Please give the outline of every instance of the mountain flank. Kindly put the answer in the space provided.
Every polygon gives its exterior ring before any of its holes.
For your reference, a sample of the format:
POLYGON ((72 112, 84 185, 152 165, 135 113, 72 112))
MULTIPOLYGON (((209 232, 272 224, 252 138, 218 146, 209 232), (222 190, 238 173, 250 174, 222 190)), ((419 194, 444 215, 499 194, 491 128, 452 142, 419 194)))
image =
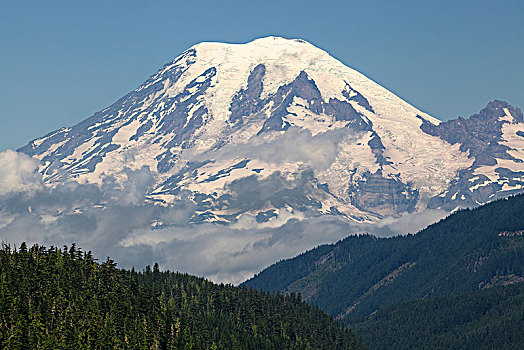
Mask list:
POLYGON ((349 323, 348 327, 357 332, 371 349, 521 349, 524 345, 524 340, 522 336, 522 327, 524 323, 524 283, 515 283, 504 286, 496 286, 462 294, 427 298, 411 302, 397 304, 378 311, 372 315, 349 323))
POLYGON ((351 236, 335 244, 320 246, 297 257, 276 263, 246 282, 246 286, 268 291, 281 291, 287 293, 300 293, 304 299, 344 322, 368 316, 389 306, 436 296, 455 295, 482 290, 496 286, 523 283, 524 257, 524 195, 519 195, 496 201, 472 210, 468 209, 461 210, 413 235, 379 238, 368 235, 351 236))

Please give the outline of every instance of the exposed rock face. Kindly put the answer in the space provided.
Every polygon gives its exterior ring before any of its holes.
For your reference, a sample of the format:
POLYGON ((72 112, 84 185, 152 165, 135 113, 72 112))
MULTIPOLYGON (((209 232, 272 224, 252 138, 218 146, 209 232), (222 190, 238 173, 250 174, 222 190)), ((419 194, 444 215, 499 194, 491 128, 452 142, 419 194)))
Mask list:
POLYGON ((253 115, 255 115, 264 108, 266 101, 260 98, 263 90, 263 80, 266 68, 263 64, 258 64, 249 75, 246 89, 241 89, 233 98, 230 109, 231 113, 229 119, 230 123, 243 125, 244 123, 243 117, 247 117, 253 115))
MULTIPOLYGON (((364 115, 356 111, 354 107, 349 103, 353 97, 345 97, 344 101, 336 98, 330 98, 328 102, 324 101, 320 92, 313 79, 310 78, 305 71, 301 71, 297 78, 290 84, 280 87, 273 99, 269 102, 275 107, 272 110, 269 118, 265 120, 262 128, 257 135, 269 131, 284 131, 292 125, 285 118, 290 114, 297 117, 297 113, 288 112, 288 108, 292 107, 297 99, 303 101, 311 112, 318 115, 326 115, 332 117, 334 121, 344 122, 348 122, 345 126, 353 129, 356 131, 367 131, 371 130, 371 124, 368 120, 363 119, 364 115)), ((362 104, 365 108, 369 106, 368 102, 361 94, 356 100, 359 105, 362 104)), ((346 88, 350 90, 349 83, 346 88)))
POLYGON ((411 213, 415 211, 419 197, 418 190, 410 188, 408 184, 404 184, 400 179, 390 178, 385 177, 379 172, 374 174, 366 173, 351 189, 351 203, 361 210, 366 211, 380 213, 384 216, 394 216, 400 213, 406 212, 411 213))
POLYGON ((524 131, 521 111, 499 101, 491 102, 487 108, 471 118, 442 122, 416 109, 377 84, 307 42, 271 37, 243 44, 202 43, 194 46, 163 67, 142 85, 107 108, 72 127, 58 130, 31 142, 20 150, 42 161, 40 171, 49 185, 69 181, 100 184, 108 181, 117 185, 125 183, 126 170, 147 169, 155 179, 154 187, 147 189, 143 199, 162 205, 171 205, 183 199, 190 199, 196 207, 192 222, 233 223, 243 216, 249 216, 259 223, 266 223, 284 215, 296 219, 320 215, 342 215, 349 220, 372 222, 382 217, 423 210, 427 205, 451 209, 463 205, 474 205, 521 190, 523 173, 524 131))

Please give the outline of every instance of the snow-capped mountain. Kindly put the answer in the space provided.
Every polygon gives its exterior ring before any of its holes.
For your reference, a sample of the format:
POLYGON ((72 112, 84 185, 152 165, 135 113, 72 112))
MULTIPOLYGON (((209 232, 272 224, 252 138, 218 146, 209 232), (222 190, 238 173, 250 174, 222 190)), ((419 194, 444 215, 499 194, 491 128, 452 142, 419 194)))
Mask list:
POLYGON ((19 150, 41 161, 40 171, 48 185, 71 181, 100 184, 111 180, 117 186, 126 182, 127 170, 148 169, 154 176, 155 182, 143 199, 163 205, 170 205, 183 198, 193 200, 197 209, 191 222, 235 223, 242 216, 254 217, 258 223, 270 223, 274 217, 299 218, 328 214, 344 216, 353 221, 373 222, 383 217, 424 210, 426 207, 451 209, 463 205, 477 204, 521 190, 524 180, 524 126, 521 111, 496 100, 479 114, 468 119, 442 122, 420 111, 382 87, 308 42, 268 36, 245 44, 203 43, 195 45, 166 65, 139 87, 110 106, 72 127, 63 128, 31 142, 19 150))

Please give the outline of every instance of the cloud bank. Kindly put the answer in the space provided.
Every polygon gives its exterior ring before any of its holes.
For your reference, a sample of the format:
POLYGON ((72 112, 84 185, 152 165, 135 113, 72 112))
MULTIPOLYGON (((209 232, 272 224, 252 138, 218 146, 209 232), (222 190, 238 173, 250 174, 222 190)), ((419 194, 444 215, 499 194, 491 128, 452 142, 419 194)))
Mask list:
POLYGON ((417 214, 385 219, 374 225, 351 223, 338 216, 307 217, 299 213, 281 212, 278 217, 262 225, 256 223, 256 219, 246 214, 234 224, 229 226, 211 224, 188 224, 195 210, 194 203, 186 198, 169 208, 144 202, 144 196, 154 183, 152 174, 146 168, 134 171, 126 170, 128 180, 122 187, 107 181, 101 187, 87 184, 69 183, 50 188, 43 185, 41 177, 36 172, 37 162, 26 156, 13 151, 0 152, 0 240, 18 245, 22 242, 59 246, 75 244, 85 250, 91 250, 100 260, 110 255, 122 267, 140 269, 157 261, 163 269, 176 270, 206 277, 217 282, 239 283, 277 261, 294 256, 321 244, 333 243, 351 234, 370 233, 382 236, 415 232, 427 225, 444 217, 446 213, 442 211, 428 211, 417 214))

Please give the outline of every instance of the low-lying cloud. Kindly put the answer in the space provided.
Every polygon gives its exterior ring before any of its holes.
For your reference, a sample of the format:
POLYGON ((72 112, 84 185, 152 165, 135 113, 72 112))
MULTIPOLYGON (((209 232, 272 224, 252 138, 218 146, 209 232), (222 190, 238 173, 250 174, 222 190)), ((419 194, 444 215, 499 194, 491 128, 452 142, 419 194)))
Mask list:
POLYGON ((292 127, 282 134, 276 134, 257 136, 251 137, 247 143, 238 143, 226 145, 217 150, 198 155, 193 154, 193 150, 186 150, 184 157, 194 160, 206 160, 211 159, 219 161, 240 158, 256 159, 273 164, 282 164, 288 162, 301 162, 306 164, 314 170, 318 171, 326 169, 334 162, 339 151, 339 145, 343 139, 351 139, 356 138, 357 134, 352 130, 348 128, 330 130, 313 136, 309 130, 292 127))
POLYGON ((183 199, 169 207, 150 204, 143 201, 144 196, 154 183, 152 174, 146 168, 134 171, 127 170, 127 181, 122 187, 106 181, 101 187, 96 185, 68 183, 51 188, 44 187, 40 176, 35 172, 37 164, 33 159, 13 151, 0 153, 0 185, 0 240, 18 245, 22 242, 59 246, 75 243, 84 250, 91 250, 100 260, 110 255, 121 267, 142 269, 146 265, 158 262, 162 268, 181 271, 209 278, 218 282, 240 283, 274 262, 291 257, 321 244, 333 243, 351 234, 368 233, 384 236, 414 232, 447 215, 442 211, 429 211, 417 214, 385 219, 374 225, 352 223, 339 216, 308 217, 300 213, 281 211, 277 217, 261 225, 252 216, 245 214, 234 225, 188 224, 196 208, 192 201, 183 199))

